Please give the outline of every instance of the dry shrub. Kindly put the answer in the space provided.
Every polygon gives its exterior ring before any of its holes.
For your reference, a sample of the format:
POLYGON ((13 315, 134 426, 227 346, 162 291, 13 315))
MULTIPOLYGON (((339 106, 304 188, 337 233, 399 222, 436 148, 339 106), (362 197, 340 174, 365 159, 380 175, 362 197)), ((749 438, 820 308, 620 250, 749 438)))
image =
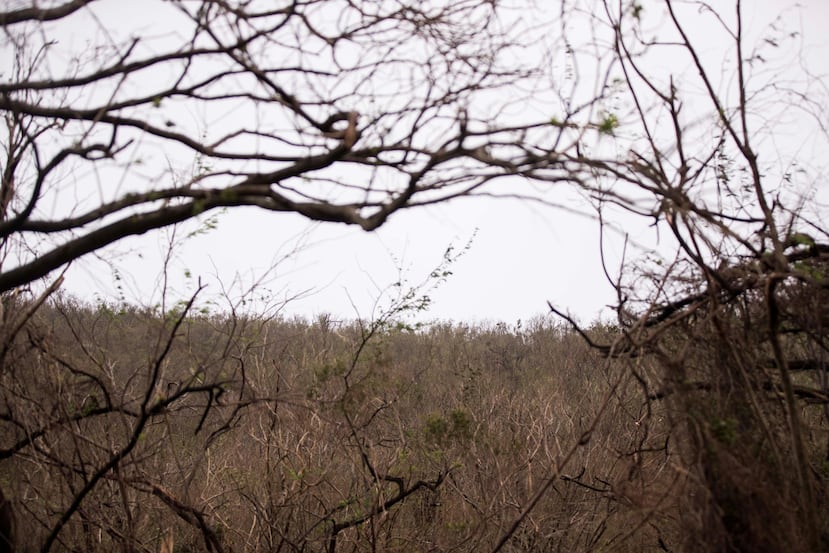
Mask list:
MULTIPOLYGON (((3 374, 2 399, 14 421, 5 423, 3 474, 30 529, 20 547, 36 549, 55 533, 57 549, 99 551, 127 548, 154 551, 172 537, 176 550, 293 551, 479 551, 494 547, 569 448, 580 441, 615 379, 626 374, 624 363, 609 364, 571 333, 540 318, 526 327, 441 325, 415 330, 389 325, 372 329, 365 323, 336 323, 324 317, 314 321, 158 314, 148 310, 87 305, 65 299, 44 307, 17 338, 9 355, 16 369, 3 374)), ((616 390, 611 409, 507 544, 515 551, 643 550, 669 534, 676 517, 673 502, 662 497, 672 481, 674 457, 652 410, 644 422, 642 389, 629 382, 616 390)))

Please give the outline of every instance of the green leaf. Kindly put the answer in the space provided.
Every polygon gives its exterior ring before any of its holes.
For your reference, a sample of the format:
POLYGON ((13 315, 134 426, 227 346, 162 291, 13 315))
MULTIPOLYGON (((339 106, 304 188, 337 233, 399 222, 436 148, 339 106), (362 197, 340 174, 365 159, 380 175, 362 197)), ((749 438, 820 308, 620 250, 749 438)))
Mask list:
POLYGON ((795 232, 797 233, 792 234, 790 238, 790 243, 793 245, 799 245, 811 247, 815 247, 815 240, 810 236, 804 233, 795 232))
POLYGON ((613 113, 608 113, 601 122, 598 126, 598 129, 601 134, 612 135, 614 134, 614 130, 619 126, 619 122, 617 117, 613 113))

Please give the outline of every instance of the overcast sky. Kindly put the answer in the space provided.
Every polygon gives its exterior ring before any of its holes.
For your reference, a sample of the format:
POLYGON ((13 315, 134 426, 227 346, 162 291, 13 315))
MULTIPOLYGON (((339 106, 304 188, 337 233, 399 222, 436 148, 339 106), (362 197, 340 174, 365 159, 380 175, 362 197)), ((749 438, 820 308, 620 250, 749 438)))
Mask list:
MULTIPOLYGON (((188 239, 183 238, 199 225, 184 225, 175 231, 182 240, 168 269, 169 285, 174 293, 184 295, 193 288, 196 276, 208 284, 208 292, 219 293, 222 284, 233 289, 231 296, 265 275, 264 284, 273 294, 274 301, 300 294, 286 306, 284 314, 310 316, 328 312, 338 318, 371 317, 378 297, 384 306, 383 292, 402 275, 412 286, 423 281, 441 262, 445 249, 452 244, 458 251, 470 243, 469 251, 452 266, 453 275, 430 295, 434 303, 425 318, 464 321, 502 321, 510 323, 547 313, 547 300, 578 316, 584 323, 612 314, 605 307, 614 301, 613 291, 605 279, 600 263, 598 225, 588 218, 536 204, 507 200, 468 199, 438 206, 398 213, 384 226, 373 233, 335 224, 310 224, 299 216, 260 212, 250 208, 217 215, 217 228, 188 239)), ((67 289, 84 297, 118 297, 150 303, 158 301, 162 260, 171 236, 171 230, 133 239, 105 251, 104 258, 117 260, 123 278, 119 282, 101 263, 90 257, 74 264, 68 275, 67 289)), ((807 52, 813 71, 824 76, 829 68, 829 56, 825 28, 829 20, 829 1, 811 0, 804 3, 801 25, 811 49, 807 52)), ((653 229, 642 223, 631 223, 625 227, 633 240, 653 244, 653 229)), ((785 7, 783 2, 759 2, 754 23, 768 21, 769 14, 785 7)), ((618 263, 622 248, 619 234, 608 238, 605 249, 609 262, 618 263)), ((705 44, 716 52, 717 44, 705 44)))

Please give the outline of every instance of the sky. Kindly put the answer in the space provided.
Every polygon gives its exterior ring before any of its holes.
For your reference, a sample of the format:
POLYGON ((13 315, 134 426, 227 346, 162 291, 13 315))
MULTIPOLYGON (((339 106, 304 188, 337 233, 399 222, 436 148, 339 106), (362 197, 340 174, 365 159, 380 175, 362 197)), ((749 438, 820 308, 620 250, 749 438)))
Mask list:
MULTIPOLYGON (((369 318, 380 314, 398 294, 394 284, 403 280, 405 289, 419 286, 432 299, 429 310, 416 319, 514 324, 547 313, 548 300, 590 323, 614 300, 613 291, 603 277, 598 252, 599 240, 595 222, 563 211, 513 200, 466 199, 439 206, 400 212, 379 229, 370 233, 347 225, 310 223, 297 215, 266 213, 250 207, 219 214, 215 228, 187 239, 194 225, 183 225, 175 231, 179 240, 170 269, 173 292, 183 296, 193 289, 199 276, 208 286, 206 293, 219 293, 223 283, 230 291, 230 299, 237 300, 253 283, 261 280, 263 290, 268 290, 272 307, 291 297, 281 313, 312 318, 322 314, 332 314, 336 319, 369 318), (453 274, 435 288, 428 276, 441 265, 448 246, 461 256, 448 267, 453 274)), ((67 287, 86 297, 124 297, 130 301, 146 302, 149 289, 157 302, 161 285, 158 268, 173 236, 168 229, 153 236, 130 240, 117 246, 120 281, 114 279, 111 270, 93 258, 84 260, 68 274, 67 287)))
MULTIPOLYGON (((287 316, 315 317, 327 313, 337 319, 372 318, 388 306, 396 293, 393 284, 403 279, 404 287, 420 285, 441 262, 448 246, 465 253, 449 267, 453 274, 436 288, 423 288, 432 300, 429 310, 418 319, 514 323, 549 314, 548 301, 586 323, 611 317, 615 295, 602 270, 598 226, 593 218, 526 201, 477 198, 396 213, 382 228, 370 233, 343 225, 310 223, 299 216, 261 212, 248 207, 215 215, 215 228, 206 229, 203 220, 128 240, 104 251, 97 259, 92 255, 74 263, 67 274, 65 290, 84 298, 124 299, 149 304, 160 303, 165 285, 170 298, 188 296, 200 280, 207 285, 206 296, 227 294, 230 302, 237 302, 256 281, 269 298, 262 304, 287 316), (171 242, 175 243, 164 279, 162 267, 171 242), (118 264, 117 276, 101 259, 118 264)), ((825 26, 829 19, 829 2, 810 0, 803 3, 801 24, 808 43, 816 46, 808 53, 817 73, 825 75, 829 70, 825 26)), ((632 219, 623 223, 632 241, 655 246, 653 231, 646 223, 632 219)), ((605 238, 605 257, 614 271, 622 257, 622 234, 610 232, 605 238)), ((777 2, 758 2, 757 21, 768 21, 768 13, 782 6, 777 2)), ((583 210, 574 196, 563 203, 583 210)), ((716 44, 704 45, 716 51, 716 44)), ((220 306, 229 300, 217 299, 220 306)))

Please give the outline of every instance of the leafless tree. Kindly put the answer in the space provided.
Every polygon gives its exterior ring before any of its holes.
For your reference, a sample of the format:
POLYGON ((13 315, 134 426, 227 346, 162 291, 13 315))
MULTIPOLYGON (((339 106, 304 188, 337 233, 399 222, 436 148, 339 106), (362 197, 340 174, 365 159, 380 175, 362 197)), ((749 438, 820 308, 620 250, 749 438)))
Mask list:
MULTIPOLYGON (((668 402, 673 413, 675 447, 685 455, 689 494, 685 497, 683 546, 690 550, 733 551, 817 551, 829 545, 829 531, 820 514, 826 505, 825 450, 812 431, 827 424, 826 303, 829 238, 819 197, 821 171, 807 152, 775 137, 808 137, 814 151, 825 152, 828 140, 822 103, 826 101, 826 77, 809 71, 795 12, 785 12, 750 39, 749 22, 755 6, 738 0, 728 5, 668 0, 654 4, 601 2, 601 19, 608 28, 615 60, 614 75, 625 99, 614 123, 616 154, 585 161, 596 177, 590 188, 600 218, 606 223, 617 208, 650 222, 656 238, 661 240, 659 254, 633 255, 611 280, 617 291, 618 330, 627 344, 620 350, 593 343, 608 354, 629 359, 630 369, 642 387, 646 410, 655 402, 668 402), (662 48, 670 50, 670 68, 666 70, 654 56, 662 48), (725 48, 713 53, 704 45, 718 36, 725 48), (706 38, 694 32, 705 27, 706 38)), ((644 461, 649 448, 641 445, 626 453, 644 461)), ((573 322, 558 306, 553 311, 573 322)))
MULTIPOLYGON (((46 552, 80 535, 88 550, 114 543, 131 550, 147 542, 134 495, 159 498, 177 518, 200 533, 208 550, 223 550, 223 541, 199 505, 160 485, 138 458, 172 449, 146 440, 169 415, 201 410, 193 428, 210 442, 232 425, 241 409, 265 400, 250 391, 243 361, 232 361, 241 334, 234 322, 212 362, 205 359, 189 374, 165 375, 195 297, 167 315, 170 323, 149 340, 148 358, 132 370, 100 348, 110 341, 84 327, 110 328, 105 308, 97 321, 79 321, 71 304, 58 308, 81 350, 55 352, 56 335, 32 322, 34 313, 61 283, 60 276, 35 292, 31 302, 22 289, 77 259, 128 237, 193 219, 218 208, 245 206, 376 229, 398 210, 465 195, 515 168, 491 156, 490 148, 517 147, 525 125, 501 129, 474 106, 535 71, 515 62, 523 40, 496 2, 463 1, 431 6, 418 1, 393 2, 311 1, 266 2, 184 1, 143 3, 132 15, 123 13, 124 3, 69 0, 62 2, 15 2, 1 12, 3 59, 0 105, 4 125, 0 201, 0 291, 4 292, 2 374, 4 393, 2 458, 36 459, 53 470, 55 488, 69 492, 60 505, 48 506, 46 486, 38 508, 26 515, 37 530, 26 535, 46 552), (45 356, 38 375, 28 374, 21 366, 29 351, 45 356), (99 517, 87 511, 90 497, 120 508, 99 517), (38 405, 24 398, 37 391, 55 397, 54 405, 38 405), (227 388, 234 387, 234 399, 228 403, 227 388)), ((444 475, 410 481, 369 465, 379 493, 376 513, 346 516, 333 504, 322 523, 332 523, 331 550, 339 533, 379 514, 421 488, 437 487, 444 475), (399 486, 399 495, 385 492, 385 479, 399 486)))
POLYGON ((8 60, 0 95, 5 124, 1 236, 4 256, 0 290, 7 291, 43 277, 79 257, 130 236, 184 221, 221 207, 251 206, 374 230, 397 210, 469 194, 490 180, 548 160, 525 156, 500 159, 498 149, 522 150, 521 136, 533 126, 492 120, 478 106, 484 98, 506 107, 515 97, 506 89, 538 70, 520 61, 525 40, 496 2, 464 1, 432 6, 416 2, 202 2, 160 2, 144 5, 135 13, 154 28, 144 31, 116 3, 80 1, 33 3, 0 14, 8 60))
MULTIPOLYGON (((689 550, 823 550, 829 540, 820 514, 827 501, 825 441, 809 438, 829 417, 826 360, 826 269, 829 239, 819 206, 812 208, 818 171, 765 141, 786 126, 814 125, 813 141, 825 145, 826 78, 807 72, 791 75, 806 54, 780 46, 800 40, 783 18, 749 41, 744 3, 660 2, 573 0, 550 5, 473 0, 451 2, 320 0, 269 2, 220 0, 141 2, 156 27, 142 26, 140 12, 128 20, 121 2, 13 2, 1 15, 4 62, 0 98, 4 127, 0 197, 0 287, 4 302, 0 366, 4 396, 0 458, 38 459, 70 499, 32 514, 44 534, 42 551, 58 547, 70 522, 87 540, 103 533, 126 549, 144 547, 135 495, 156 498, 217 551, 224 540, 199 504, 158 484, 147 465, 174 439, 159 428, 172 413, 200 432, 208 424, 203 451, 235 424, 241 411, 266 400, 251 389, 239 326, 245 317, 236 317, 208 356, 163 382, 188 322, 192 300, 167 313, 140 368, 130 367, 85 325, 110 329, 106 309, 89 321, 65 304, 48 306, 67 321, 71 355, 52 349, 57 327, 29 324, 61 279, 29 289, 73 261, 129 237, 199 217, 215 209, 246 206, 375 230, 399 210, 476 194, 515 195, 556 204, 556 184, 565 183, 587 198, 605 234, 640 223, 659 248, 623 258, 616 274, 606 262, 607 276, 617 291, 616 324, 602 330, 605 343, 553 305, 597 349, 627 366, 602 405, 495 543, 497 552, 518 533, 578 451, 589 444, 616 390, 629 380, 642 388, 641 438, 618 457, 630 460, 629 482, 646 482, 652 455, 679 455, 685 492, 675 499, 686 532, 671 545, 689 550), (90 496, 120 507, 117 521, 91 517, 85 508, 90 496), (670 437, 653 444, 656 404, 671 418, 670 437), (726 57, 712 57, 703 40, 720 35, 726 57), (522 180, 542 185, 542 193, 513 185, 522 180), (53 406, 37 402, 40 397, 58 397, 53 406), (510 176, 509 189, 492 185, 510 176)), ((369 455, 366 426, 389 410, 384 402, 349 413, 343 424, 368 484, 356 500, 328 506, 320 493, 324 515, 306 526, 328 529, 328 548, 419 490, 438 488, 448 472, 402 480, 369 455)), ((594 486, 570 475, 564 481, 618 501, 631 499, 615 481, 594 486)), ((639 523, 613 541, 617 548, 651 520, 669 493, 662 489, 639 523)), ((272 495, 248 496, 259 520, 278 519, 272 495)), ((291 523, 273 522, 271 544, 302 550, 288 532, 291 523)), ((340 399, 355 397, 348 369, 340 399)), ((361 335, 351 371, 367 345, 361 335)))

